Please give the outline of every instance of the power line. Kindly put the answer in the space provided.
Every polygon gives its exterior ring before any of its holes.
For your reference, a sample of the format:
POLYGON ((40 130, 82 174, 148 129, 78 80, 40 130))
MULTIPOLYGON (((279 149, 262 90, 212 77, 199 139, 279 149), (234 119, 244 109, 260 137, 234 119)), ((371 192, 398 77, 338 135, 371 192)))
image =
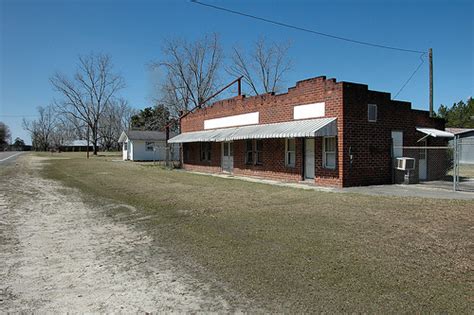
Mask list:
POLYGON ((426 61, 423 58, 426 53, 423 53, 420 57, 421 61, 417 68, 415 70, 406 81, 403 85, 398 91, 395 95, 394 98, 396 98, 410 81, 418 71, 424 63, 426 61))
POLYGON ((17 117, 21 118, 28 117, 37 117, 40 115, 4 115, 0 114, 0 117, 14 118, 17 117))
POLYGON ((412 49, 408 49, 391 46, 356 40, 352 39, 321 32, 314 30, 301 27, 282 22, 261 17, 238 11, 233 10, 218 6, 201 2, 197 0, 190 0, 191 2, 199 5, 234 14, 250 18, 272 24, 313 34, 339 40, 357 44, 362 45, 378 48, 398 51, 410 53, 416 53, 421 54, 420 56, 421 62, 415 70, 409 77, 395 95, 394 98, 396 98, 411 80, 421 67, 424 63, 423 56, 427 53, 424 51, 416 50, 412 49))
POLYGON ((197 0, 189 0, 193 3, 219 10, 238 15, 243 16, 268 23, 284 27, 301 31, 321 36, 329 37, 330 38, 362 45, 386 49, 406 52, 413 53, 425 54, 425 52, 417 50, 401 48, 368 42, 357 40, 352 39, 325 33, 310 29, 297 26, 282 22, 261 17, 238 11, 233 10, 218 6, 201 2, 197 0))

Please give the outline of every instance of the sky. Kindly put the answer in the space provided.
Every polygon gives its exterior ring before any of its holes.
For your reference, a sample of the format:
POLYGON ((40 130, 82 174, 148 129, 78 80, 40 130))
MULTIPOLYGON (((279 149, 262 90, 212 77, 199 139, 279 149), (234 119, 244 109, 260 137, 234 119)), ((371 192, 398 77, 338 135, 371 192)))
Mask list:
MULTIPOLYGON (((46 106, 60 96, 52 89, 49 79, 56 71, 72 76, 76 69, 78 56, 93 53, 110 54, 115 71, 123 75, 127 85, 119 94, 137 109, 153 105, 150 97, 155 94, 156 75, 149 70, 150 63, 163 58, 163 40, 177 38, 193 41, 211 33, 217 33, 227 54, 235 44, 247 50, 262 36, 269 41, 292 43, 289 53, 293 66, 285 77, 284 87, 294 86, 297 81, 322 75, 342 81, 349 81, 367 84, 370 89, 389 92, 394 96, 420 63, 420 54, 389 50, 359 45, 277 26, 201 6, 186 0, 163 1, 127 0, 35 0, 0 0, 0 119, 10 127, 13 139, 19 137, 31 144, 28 133, 22 129, 22 119, 35 119, 38 106, 46 106)), ((468 0, 389 0, 275 1, 201 0, 204 2, 313 30, 351 39, 421 51, 433 48, 435 110, 442 104, 449 105, 474 95, 474 26, 472 16, 474 9, 473 2, 468 0)), ((428 110, 428 59, 396 99, 411 101, 413 108, 428 110)), ((223 84, 233 79, 222 77, 223 84)))

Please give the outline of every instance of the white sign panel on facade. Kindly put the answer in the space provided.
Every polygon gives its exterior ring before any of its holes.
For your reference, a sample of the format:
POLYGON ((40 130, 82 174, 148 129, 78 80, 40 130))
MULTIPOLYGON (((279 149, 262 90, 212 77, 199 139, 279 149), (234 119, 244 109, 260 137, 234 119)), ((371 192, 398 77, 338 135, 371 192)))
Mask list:
POLYGON ((259 122, 259 112, 248 113, 244 114, 228 116, 219 118, 204 120, 204 129, 212 129, 238 126, 258 124, 259 122))
POLYGON ((325 102, 318 102, 320 103, 315 103, 303 105, 296 106, 295 105, 293 109, 294 111, 293 119, 298 119, 313 118, 324 117, 325 115, 325 102))

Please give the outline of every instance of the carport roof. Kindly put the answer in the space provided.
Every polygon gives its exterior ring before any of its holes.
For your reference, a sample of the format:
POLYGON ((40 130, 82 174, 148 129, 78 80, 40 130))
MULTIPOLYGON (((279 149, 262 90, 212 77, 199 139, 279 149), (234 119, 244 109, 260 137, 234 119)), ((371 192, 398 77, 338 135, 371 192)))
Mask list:
POLYGON ((416 130, 429 136, 436 137, 438 137, 451 138, 455 136, 452 133, 445 131, 432 128, 417 127, 416 130))
POLYGON ((333 136, 337 135, 337 131, 336 118, 317 118, 319 119, 300 120, 287 122, 236 127, 230 128, 225 128, 183 133, 169 140, 169 143, 209 142, 218 142, 235 140, 254 139, 283 138, 309 137, 322 136, 333 136))

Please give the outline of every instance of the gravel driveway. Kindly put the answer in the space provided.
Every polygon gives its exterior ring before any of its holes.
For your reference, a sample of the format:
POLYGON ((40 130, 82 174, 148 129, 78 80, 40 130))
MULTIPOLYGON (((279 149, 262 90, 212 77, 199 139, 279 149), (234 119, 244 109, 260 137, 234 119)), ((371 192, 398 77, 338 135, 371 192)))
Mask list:
MULTIPOLYGON (((38 174, 41 158, 23 155, 14 175, 0 177, 0 268, 0 312, 34 311, 39 312, 125 312, 180 311, 184 312, 207 311, 238 311, 230 306, 215 286, 201 282, 191 275, 179 269, 162 248, 158 248, 145 233, 133 228, 125 222, 120 223, 84 202, 80 193, 53 181, 42 179, 38 174)), ((105 208, 129 207, 125 205, 108 204, 105 208)))

